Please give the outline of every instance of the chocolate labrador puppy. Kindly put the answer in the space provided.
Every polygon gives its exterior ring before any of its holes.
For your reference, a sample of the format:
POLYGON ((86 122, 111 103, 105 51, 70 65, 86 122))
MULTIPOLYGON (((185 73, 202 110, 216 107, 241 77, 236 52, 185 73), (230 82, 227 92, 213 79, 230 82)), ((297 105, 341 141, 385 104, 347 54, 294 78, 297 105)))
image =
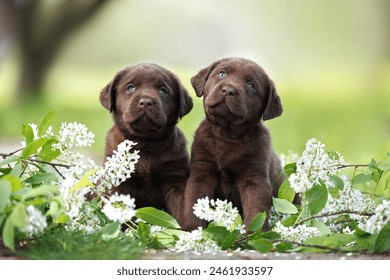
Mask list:
POLYGON ((183 229, 190 230, 200 226, 206 227, 207 222, 199 219, 193 214, 193 206, 199 198, 204 197, 226 199, 232 202, 238 209, 243 217, 244 222, 247 227, 257 213, 270 210, 272 203, 272 196, 277 194, 278 188, 285 178, 282 169, 280 162, 273 150, 269 131, 260 120, 267 120, 277 117, 282 114, 282 105, 273 83, 261 67, 250 60, 239 58, 226 58, 218 61, 203 69, 190 80, 198 97, 203 96, 203 100, 206 117, 197 130, 192 147, 190 170, 190 176, 187 182, 185 193, 185 218, 181 221, 183 229))
POLYGON ((112 155, 118 144, 127 139, 137 142, 135 149, 140 150, 140 159, 136 165, 136 169, 131 178, 118 186, 111 191, 123 194, 129 194, 134 198, 137 208, 148 206, 166 210, 176 217, 181 213, 183 206, 183 199, 185 184, 189 174, 189 159, 186 140, 182 132, 176 125, 177 121, 190 112, 193 106, 192 99, 174 74, 167 70, 155 64, 139 64, 120 71, 101 93, 100 100, 103 106, 111 112, 114 124, 108 133, 106 139, 105 154, 106 158, 112 155))

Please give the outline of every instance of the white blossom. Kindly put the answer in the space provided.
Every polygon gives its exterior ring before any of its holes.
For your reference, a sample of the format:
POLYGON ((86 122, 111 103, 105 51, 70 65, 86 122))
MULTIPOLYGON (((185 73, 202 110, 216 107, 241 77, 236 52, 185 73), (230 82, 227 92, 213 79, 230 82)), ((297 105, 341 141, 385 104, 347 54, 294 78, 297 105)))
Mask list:
POLYGON ((206 197, 198 199, 196 204, 194 204, 193 208, 193 212, 198 218, 203 219, 207 221, 214 221, 230 230, 238 229, 242 232, 246 232, 245 231, 242 225, 237 228, 238 224, 237 225, 236 219, 238 218, 239 212, 236 207, 233 207, 232 203, 225 200, 223 201, 219 199, 214 200, 214 199, 208 200, 210 198, 206 197))
MULTIPOLYGON (((344 185, 343 189, 339 191, 339 198, 334 198, 329 193, 327 203, 320 213, 320 214, 327 213, 343 211, 369 212, 374 210, 374 202, 369 196, 364 194, 359 190, 355 188, 351 185, 350 178, 344 175, 340 177, 343 181, 344 185)), ((359 221, 366 219, 364 216, 357 214, 349 214, 351 219, 359 221)), ((331 222, 336 216, 330 216, 328 217, 323 217, 322 221, 326 223, 331 222)))
POLYGON ((107 160, 104 165, 104 167, 99 170, 94 177, 94 182, 98 182, 100 179, 99 186, 101 192, 105 188, 111 189, 113 186, 117 186, 131 177, 131 174, 135 172, 135 166, 139 158, 140 158, 138 150, 132 151, 133 146, 137 144, 129 140, 125 140, 118 145, 112 156, 107 158, 107 160))
POLYGON ((273 229, 273 231, 274 231, 280 234, 282 238, 293 242, 301 242, 307 239, 315 236, 319 236, 320 234, 319 230, 315 227, 308 227, 304 224, 303 224, 293 227, 292 226, 288 227, 283 226, 281 222, 279 221, 278 221, 273 229))
POLYGON ((90 131, 88 131, 87 127, 80 123, 75 122, 71 123, 62 123, 59 133, 60 137, 60 145, 55 147, 62 151, 74 147, 87 147, 91 146, 94 142, 93 137, 94 139, 94 134, 90 131))
POLYGON ((111 220, 115 222, 125 223, 130 220, 135 216, 136 212, 135 207, 136 207, 134 198, 131 198, 130 195, 124 195, 122 194, 118 195, 118 193, 114 193, 109 199, 103 198, 104 206, 101 211, 111 220))
POLYGON ((361 222, 359 225, 360 228, 365 231, 372 234, 376 234, 379 233, 382 228, 389 222, 390 222, 390 200, 383 200, 382 203, 377 206, 374 211, 374 215, 372 215, 369 219, 364 222, 361 222))
POLYGON ((88 234, 91 234, 101 229, 101 225, 100 221, 95 212, 95 210, 88 205, 85 205, 82 212, 80 212, 80 215, 74 217, 69 226, 67 229, 71 231, 83 231, 88 234))
POLYGON ((197 229, 179 236, 179 240, 176 242, 175 246, 174 251, 179 252, 183 252, 192 251, 198 253, 208 253, 219 252, 220 249, 217 243, 211 240, 206 239, 203 235, 201 226, 197 229))
POLYGON ((30 205, 26 207, 27 221, 27 225, 25 231, 30 235, 36 235, 43 232, 47 227, 47 221, 45 215, 40 211, 32 205, 30 205))
POLYGON ((334 185, 329 176, 336 174, 338 166, 345 164, 344 158, 337 152, 332 153, 325 151, 325 145, 313 137, 312 139, 308 140, 306 144, 306 148, 297 162, 297 168, 296 172, 290 175, 289 180, 292 188, 298 193, 303 193, 310 189, 315 185, 320 183, 322 181, 329 187, 333 187, 334 185))

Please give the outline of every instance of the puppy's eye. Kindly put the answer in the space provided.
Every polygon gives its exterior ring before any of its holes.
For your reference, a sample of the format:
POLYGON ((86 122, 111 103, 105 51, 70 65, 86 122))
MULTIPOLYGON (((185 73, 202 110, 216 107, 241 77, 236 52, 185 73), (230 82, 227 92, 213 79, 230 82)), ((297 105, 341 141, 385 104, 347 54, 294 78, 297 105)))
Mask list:
POLYGON ((127 91, 128 93, 132 93, 135 92, 136 87, 132 84, 128 86, 127 91))
POLYGON ((161 96, 165 96, 168 95, 168 92, 166 88, 163 87, 158 89, 160 90, 158 91, 161 96))
POLYGON ((227 75, 225 71, 221 71, 218 73, 218 77, 221 78, 225 78, 227 75))
POLYGON ((252 91, 256 91, 256 85, 255 87, 254 83, 251 82, 247 84, 248 89, 252 91))

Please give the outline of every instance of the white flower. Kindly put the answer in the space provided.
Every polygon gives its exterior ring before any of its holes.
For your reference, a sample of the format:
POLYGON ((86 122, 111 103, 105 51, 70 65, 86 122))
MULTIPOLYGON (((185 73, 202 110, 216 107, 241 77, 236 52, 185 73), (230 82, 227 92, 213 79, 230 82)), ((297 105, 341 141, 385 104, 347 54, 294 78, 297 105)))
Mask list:
POLYGON ((95 210, 88 205, 86 205, 82 212, 72 220, 70 224, 67 228, 67 230, 74 231, 83 231, 87 234, 91 234, 101 229, 101 226, 100 221, 95 212, 95 210))
MULTIPOLYGON (((340 178, 343 180, 344 184, 343 190, 339 191, 339 198, 333 198, 329 193, 327 203, 320 213, 320 214, 327 213, 343 211, 369 212, 374 210, 374 202, 369 196, 364 194, 359 190, 352 187, 350 180, 347 176, 341 176, 340 178)), ((365 217, 357 214, 349 214, 351 219, 359 221, 365 220, 365 217)), ((328 217, 323 217, 322 221, 326 223, 333 222, 331 221, 339 216, 330 216, 328 217)), ((333 229, 337 229, 335 226, 333 229)))
POLYGON ((93 137, 94 139, 94 134, 88 130, 86 126, 76 122, 71 123, 62 123, 59 133, 60 137, 60 145, 55 147, 60 149, 61 151, 67 149, 74 147, 87 147, 91 146, 94 142, 93 137))
POLYGON ((201 226, 197 229, 180 236, 178 241, 176 242, 174 251, 178 252, 182 252, 193 251, 199 253, 206 253, 219 252, 220 249, 217 243, 211 240, 204 238, 201 226))
POLYGON ((135 207, 135 202, 134 198, 131 198, 130 195, 125 195, 116 193, 111 196, 109 200, 102 198, 105 204, 102 211, 110 220, 119 222, 124 223, 130 220, 135 216, 136 212, 135 207))
POLYGON ((99 170, 94 177, 94 182, 100 181, 99 185, 99 189, 101 192, 106 188, 110 189, 114 186, 119 186, 123 182, 130 178, 132 173, 135 172, 135 166, 140 156, 138 155, 139 151, 138 150, 132 151, 133 146, 137 144, 129 140, 126 140, 118 145, 117 150, 114 151, 112 156, 107 158, 107 160, 104 165, 104 167, 99 170))
POLYGON ((389 222, 390 222, 390 200, 383 200, 381 204, 380 204, 375 208, 374 215, 372 215, 367 221, 359 223, 359 227, 363 230, 369 233, 374 234, 379 233, 382 228, 389 222))
POLYGON ((30 235, 36 235, 43 232, 47 227, 47 221, 45 215, 32 205, 30 205, 26 207, 27 221, 27 225, 25 231, 30 235))
POLYGON ((274 231, 280 234, 282 238, 293 242, 301 242, 307 239, 315 236, 319 236, 320 234, 319 230, 315 227, 308 227, 304 224, 293 227, 292 226, 288 227, 283 226, 281 222, 279 221, 278 221, 273 229, 273 231, 274 231))
POLYGON ((343 157, 339 153, 333 152, 334 153, 324 151, 325 145, 313 137, 312 139, 308 140, 306 144, 306 148, 302 155, 297 162, 297 168, 296 172, 290 175, 289 180, 292 188, 298 193, 303 193, 310 189, 315 185, 323 181, 327 187, 335 187, 329 176, 336 174, 338 166, 346 164, 343 157))
POLYGON ((214 221, 219 224, 225 227, 229 230, 240 229, 238 230, 243 231, 243 225, 237 228, 238 224, 237 224, 236 220, 239 214, 239 213, 236 207, 233 207, 232 203, 225 200, 223 201, 219 199, 215 200, 214 199, 208 200, 210 198, 207 197, 198 199, 196 204, 194 204, 193 208, 193 212, 198 218, 203 219, 207 221, 214 221))

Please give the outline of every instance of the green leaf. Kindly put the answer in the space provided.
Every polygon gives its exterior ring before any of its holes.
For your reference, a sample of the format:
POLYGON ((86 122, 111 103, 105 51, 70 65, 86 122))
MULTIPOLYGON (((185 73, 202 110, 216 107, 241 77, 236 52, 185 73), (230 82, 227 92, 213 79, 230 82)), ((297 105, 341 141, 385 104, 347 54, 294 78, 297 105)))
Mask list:
POLYGON ((294 214, 298 213, 298 210, 295 205, 294 205, 290 202, 284 199, 274 198, 273 196, 272 201, 273 199, 273 204, 277 212, 285 214, 294 214))
POLYGON ((38 149, 42 147, 42 146, 45 142, 48 139, 44 138, 40 138, 30 143, 23 149, 22 153, 22 157, 23 159, 27 159, 32 155, 37 152, 38 149))
POLYGON ((323 209, 327 202, 328 198, 328 193, 327 189, 325 185, 321 183, 321 184, 314 185, 313 187, 306 192, 306 197, 308 204, 309 210, 310 210, 312 214, 316 214, 320 212, 323 209))
POLYGON ((261 231, 265 222, 267 216, 266 212, 262 212, 262 213, 257 214, 252 221, 248 229, 251 231, 261 231))
POLYGON ((40 137, 46 133, 47 131, 47 130, 52 123, 55 115, 57 111, 58 110, 54 110, 49 112, 41 119, 41 120, 38 127, 38 136, 40 137))
POLYGON ((262 252, 260 253, 265 253, 270 252, 273 248, 273 244, 269 240, 262 238, 260 238, 255 240, 251 240, 247 243, 251 246, 257 251, 262 252))
POLYGON ((181 227, 180 226, 177 222, 174 217, 173 217, 169 214, 161 210, 151 207, 145 207, 137 210, 136 215, 136 217, 141 219, 150 224, 155 225, 156 225, 168 228, 178 229, 181 227))
POLYGON ((2 178, 6 180, 11 184, 11 191, 14 192, 19 191, 21 189, 22 183, 21 179, 10 174, 7 175, 2 178))
POLYGON ((388 250, 390 250, 390 222, 388 222, 381 230, 379 233, 374 245, 374 250, 373 248, 374 253, 382 253, 388 250))
POLYGON ((51 161, 55 159, 60 155, 61 155, 61 151, 58 149, 53 149, 53 145, 57 144, 60 142, 55 138, 53 137, 46 141, 41 150, 39 153, 39 157, 41 157, 43 161, 51 162, 51 161))
POLYGON ((11 189, 11 185, 9 181, 2 179, 0 179, 0 213, 4 213, 5 207, 10 203, 11 189))
POLYGON ((24 180, 24 183, 35 185, 43 183, 59 181, 56 175, 52 173, 38 173, 24 180))
POLYGON ((117 222, 113 222, 106 225, 102 228, 102 236, 103 240, 107 240, 117 238, 121 232, 121 224, 117 222))
POLYGON ((174 246, 176 240, 177 241, 179 237, 179 236, 184 235, 187 233, 184 231, 172 229, 164 229, 154 233, 157 239, 160 244, 166 247, 170 246, 174 246))
POLYGON ((75 186, 70 189, 71 192, 73 192, 82 188, 89 186, 93 187, 95 186, 89 179, 92 175, 96 173, 98 169, 95 169, 90 171, 86 174, 77 182, 75 186))
POLYGON ((386 170, 390 170, 390 160, 385 160, 380 162, 379 162, 377 166, 378 166, 378 168, 384 171, 386 170))
POLYGON ((14 227, 11 221, 11 217, 9 216, 6 221, 3 228, 2 234, 2 238, 5 246, 12 250, 13 252, 15 249, 14 231, 14 227))
POLYGON ((285 241, 280 243, 279 243, 274 247, 280 252, 284 252, 289 250, 293 248, 293 247, 292 243, 285 241))
POLYGON ((297 220, 298 219, 298 215, 292 215, 288 217, 282 221, 282 225, 284 225, 286 227, 293 226, 297 220))
POLYGON ((295 196, 295 192, 293 188, 290 185, 288 178, 284 180, 284 181, 281 185, 278 191, 278 198, 288 200, 286 201, 293 202, 295 196))
POLYGON ((351 181, 352 185, 356 185, 366 183, 372 181, 373 179, 371 174, 369 174, 361 173, 353 177, 351 181))
POLYGON ((287 177, 288 177, 293 173, 296 171, 296 163, 289 163, 291 164, 286 164, 283 169, 284 169, 284 171, 287 177))
POLYGON ((4 160, 0 162, 0 166, 2 166, 10 163, 15 162, 20 160, 20 156, 16 155, 12 155, 8 157, 4 160))
POLYGON ((230 232, 230 234, 226 237, 221 246, 222 251, 223 250, 226 250, 232 247, 235 243, 238 237, 240 236, 240 232, 237 230, 230 232))
POLYGON ((26 225, 27 221, 27 218, 25 206, 23 203, 17 203, 11 213, 9 217, 10 218, 13 225, 21 229, 24 229, 26 225))
POLYGON ((24 168, 22 163, 20 162, 16 164, 13 168, 10 174, 16 177, 20 177, 23 172, 24 168))
POLYGON ((34 135, 33 128, 28 124, 23 124, 22 127, 22 134, 25 138, 26 146, 34 140, 34 135))
POLYGON ((150 236, 150 226, 142 222, 138 223, 138 234, 141 240, 146 244, 150 243, 149 242, 150 236))
POLYGON ((344 182, 339 176, 335 175, 331 175, 330 178, 331 180, 334 184, 337 189, 342 190, 344 189, 344 182))
POLYGON ((336 234, 329 236, 312 237, 312 238, 307 239, 302 243, 309 245, 316 245, 325 246, 333 248, 339 248, 348 244, 356 240, 358 238, 354 235, 346 234, 342 234, 336 233, 336 234))
POLYGON ((219 226, 210 226, 210 225, 205 229, 203 231, 204 236, 216 242, 220 245, 222 245, 224 241, 230 234, 230 233, 225 227, 219 226))
MULTIPOLYGON (((35 188, 27 189, 27 191, 23 191, 21 195, 21 198, 24 200, 40 196, 45 196, 51 193, 57 194, 58 192, 59 194, 59 187, 55 185, 43 185, 35 188)), ((24 190, 26 189, 21 189, 24 190)))
POLYGON ((314 219, 311 223, 313 227, 316 227, 319 231, 322 236, 328 235, 332 234, 332 232, 329 227, 322 222, 315 220, 314 219))

